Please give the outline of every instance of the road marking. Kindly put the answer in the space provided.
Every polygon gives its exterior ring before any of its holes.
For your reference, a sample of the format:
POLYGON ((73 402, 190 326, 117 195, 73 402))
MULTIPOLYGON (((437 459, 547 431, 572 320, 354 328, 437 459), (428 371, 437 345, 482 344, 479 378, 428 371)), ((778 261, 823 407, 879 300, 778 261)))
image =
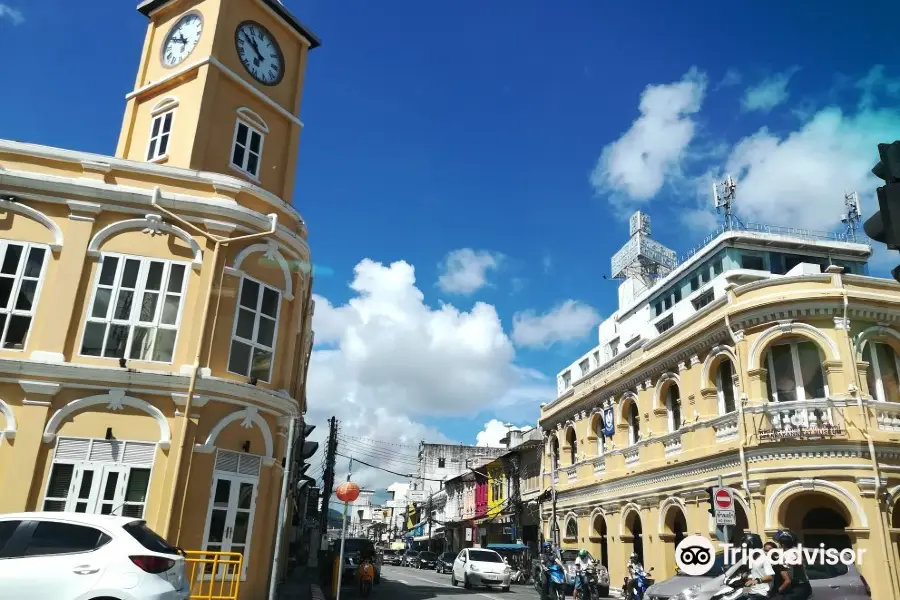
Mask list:
POLYGON ((427 582, 433 584, 441 585, 445 587, 456 587, 451 584, 433 580, 418 576, 409 574, 409 577, 427 582))

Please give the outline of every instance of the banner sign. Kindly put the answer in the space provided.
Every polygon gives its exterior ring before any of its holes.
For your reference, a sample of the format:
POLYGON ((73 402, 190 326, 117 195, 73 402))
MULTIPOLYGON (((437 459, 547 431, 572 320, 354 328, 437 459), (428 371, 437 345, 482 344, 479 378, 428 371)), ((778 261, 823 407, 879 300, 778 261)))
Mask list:
POLYGON ((615 430, 614 409, 611 407, 604 409, 603 416, 603 433, 605 437, 612 437, 615 430))

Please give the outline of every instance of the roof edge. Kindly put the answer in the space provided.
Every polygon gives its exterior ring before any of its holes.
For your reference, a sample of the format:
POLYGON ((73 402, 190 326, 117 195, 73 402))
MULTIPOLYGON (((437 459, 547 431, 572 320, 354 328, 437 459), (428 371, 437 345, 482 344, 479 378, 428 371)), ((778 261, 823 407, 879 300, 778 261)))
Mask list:
MULTIPOLYGON (((257 0, 262 2, 272 10, 288 24, 293 29, 308 41, 310 45, 310 50, 315 48, 321 46, 321 40, 308 28, 304 25, 280 2, 276 0, 257 0)), ((173 0, 143 0, 138 4, 137 8, 140 13, 149 18, 152 13, 173 0)))

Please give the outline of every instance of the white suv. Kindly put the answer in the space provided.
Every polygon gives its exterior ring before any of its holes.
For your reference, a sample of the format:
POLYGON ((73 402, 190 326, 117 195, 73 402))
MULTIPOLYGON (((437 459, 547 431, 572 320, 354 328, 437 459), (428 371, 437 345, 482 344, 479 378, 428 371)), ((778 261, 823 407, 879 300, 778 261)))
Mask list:
POLYGON ((185 578, 185 563, 182 554, 149 528, 144 521, 135 518, 59 512, 32 512, 0 515, 0 597, 24 600, 185 600, 189 594, 189 586, 185 578))

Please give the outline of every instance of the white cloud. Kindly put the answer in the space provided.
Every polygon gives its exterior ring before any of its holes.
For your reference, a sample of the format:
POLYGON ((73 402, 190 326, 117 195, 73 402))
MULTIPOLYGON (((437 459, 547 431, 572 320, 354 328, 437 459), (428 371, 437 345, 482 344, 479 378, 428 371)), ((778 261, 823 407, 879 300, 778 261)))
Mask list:
POLYGON ((522 346, 547 347, 559 342, 564 342, 582 339, 600 322, 601 318, 594 308, 586 304, 570 299, 560 304, 547 313, 539 315, 532 311, 527 311, 515 314, 513 318, 513 330, 512 337, 516 343, 522 346))
POLYGON ((478 251, 469 248, 454 250, 448 254, 441 266, 442 272, 437 283, 444 292, 461 294, 466 295, 471 294, 488 284, 487 279, 488 271, 498 269, 503 255, 484 250, 478 251))
POLYGON ((484 424, 484 428, 476 436, 476 446, 485 447, 504 447, 500 440, 505 437, 510 429, 509 425, 513 428, 522 429, 528 425, 519 425, 508 424, 500 420, 492 419, 484 424))
POLYGON ((4 19, 4 18, 9 20, 15 25, 22 24, 25 20, 22 12, 5 4, 0 4, 0 20, 4 19))
MULTIPOLYGON (((336 306, 318 295, 313 325, 317 342, 311 361, 307 394, 310 422, 319 422, 318 439, 325 439, 325 418, 338 416, 343 434, 387 440, 443 442, 452 441, 421 422, 422 417, 470 415, 485 410, 501 416, 531 414, 537 419, 539 404, 554 396, 554 386, 540 373, 515 365, 515 350, 494 307, 478 301, 468 313, 445 303, 435 308, 425 304, 423 292, 416 287, 414 268, 403 260, 386 265, 365 259, 357 265, 351 287, 354 293, 347 303, 336 306)), ((360 470, 360 482, 383 487, 398 477, 368 468, 360 470)), ((409 470, 408 460, 399 453, 393 469, 390 461, 378 461, 382 467, 405 473, 409 470)))
POLYGON ((787 87, 792 77, 799 69, 795 67, 784 72, 773 75, 750 87, 746 90, 742 100, 743 110, 768 112, 777 106, 786 102, 789 96, 787 87))
POLYGON ((782 137, 764 128, 740 141, 733 149, 725 168, 738 179, 736 211, 746 220, 763 223, 830 231, 839 225, 840 216, 844 209, 844 194, 846 190, 857 190, 861 201, 864 217, 875 209, 874 189, 879 181, 869 172, 878 159, 877 143, 900 138, 900 112, 893 110, 868 110, 849 115, 836 108, 828 108, 818 112, 798 130, 782 137))
POLYGON ((542 261, 542 265, 544 273, 546 274, 550 272, 553 266, 553 261, 552 257, 548 254, 543 256, 542 261))
POLYGON ((733 68, 729 68, 726 72, 721 81, 716 85, 716 89, 726 87, 730 87, 738 85, 742 82, 742 77, 739 71, 733 68))
POLYGON ((642 93, 639 107, 641 115, 624 135, 604 148, 591 176, 591 182, 597 192, 614 194, 613 203, 620 204, 627 200, 639 202, 648 201, 656 195, 670 176, 679 173, 688 146, 694 138, 696 127, 694 115, 700 110, 707 86, 707 76, 693 68, 679 81, 670 84, 648 85, 642 93))

